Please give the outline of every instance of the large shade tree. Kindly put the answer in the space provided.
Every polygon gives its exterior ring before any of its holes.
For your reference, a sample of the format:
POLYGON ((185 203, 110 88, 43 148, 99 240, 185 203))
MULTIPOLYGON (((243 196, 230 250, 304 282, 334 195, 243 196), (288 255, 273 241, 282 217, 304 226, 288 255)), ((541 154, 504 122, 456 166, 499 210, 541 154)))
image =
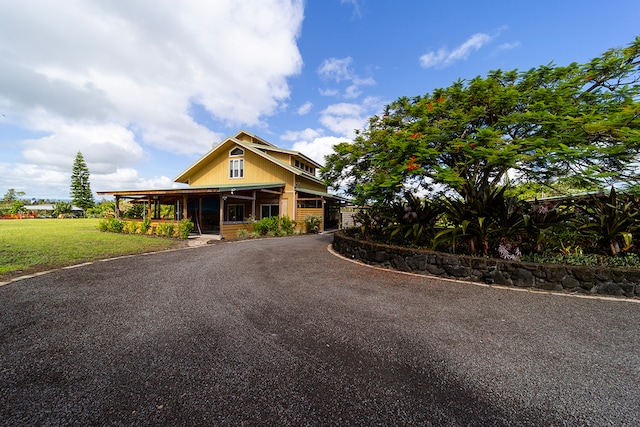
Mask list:
POLYGON ((86 210, 94 206, 93 194, 90 185, 89 178, 90 174, 82 153, 78 151, 73 164, 71 180, 71 186, 70 191, 72 199, 72 203, 86 210))
POLYGON ((504 184, 507 180, 551 184, 560 179, 569 179, 574 187, 611 184, 611 182, 636 180, 640 147, 640 116, 639 89, 640 37, 627 47, 610 50, 585 64, 572 63, 566 66, 546 65, 526 71, 492 71, 485 77, 477 77, 469 81, 460 80, 447 87, 414 98, 402 97, 386 106, 383 116, 372 116, 366 129, 358 133, 353 143, 339 143, 327 158, 321 175, 331 186, 340 187, 361 202, 396 200, 406 190, 423 193, 436 190, 454 192, 465 199, 504 184))

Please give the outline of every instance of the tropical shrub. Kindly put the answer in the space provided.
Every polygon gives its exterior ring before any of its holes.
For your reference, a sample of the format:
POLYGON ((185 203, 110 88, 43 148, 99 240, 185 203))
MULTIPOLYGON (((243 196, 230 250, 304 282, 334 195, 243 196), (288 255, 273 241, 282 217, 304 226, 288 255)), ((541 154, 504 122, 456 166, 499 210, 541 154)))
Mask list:
POLYGON ((136 234, 138 231, 138 223, 135 221, 126 221, 122 230, 126 233, 132 234, 136 234))
POLYGON ((104 231, 114 232, 118 233, 123 231, 124 226, 124 222, 118 219, 114 218, 108 218, 99 222, 98 226, 99 230, 104 231))
POLYGON ((151 221, 149 218, 145 218, 141 223, 139 227, 139 230, 140 234, 147 234, 151 228, 151 221))
POLYGON ((286 235, 290 235, 295 233, 296 221, 292 220, 287 216, 282 216, 284 217, 280 217, 280 228, 282 232, 286 235))
POLYGON ((354 218, 358 225, 349 232, 360 238, 410 247, 426 247, 447 252, 499 257, 506 259, 586 265, 635 266, 640 248, 640 199, 637 195, 620 194, 613 189, 605 196, 601 194, 577 200, 567 199, 551 202, 525 202, 507 195, 505 186, 484 191, 478 191, 469 199, 448 196, 431 201, 421 200, 413 195, 405 194, 405 201, 377 205, 361 210, 354 218))
POLYGON ((640 202, 635 195, 618 195, 612 186, 608 197, 604 199, 593 196, 586 203, 582 202, 578 204, 583 213, 578 219, 578 229, 587 236, 599 242, 600 249, 606 248, 610 255, 615 256, 621 253, 629 251, 632 247, 633 233, 638 231, 640 218, 640 202))
POLYGON ((253 232, 254 236, 283 236, 293 234, 295 231, 296 222, 292 220, 287 216, 280 217, 276 216, 262 218, 261 220, 252 222, 253 232))
POLYGON ((479 189, 469 188, 465 191, 468 196, 464 198, 458 197, 448 197, 443 199, 442 204, 446 226, 435 235, 436 244, 441 245, 447 243, 452 252, 456 253, 456 248, 462 244, 466 251, 471 254, 481 253, 486 256, 493 254, 502 243, 507 242, 510 246, 523 240, 525 233, 525 225, 524 216, 527 206, 515 197, 505 196, 507 186, 493 188, 482 187, 479 189))
POLYGON ((405 202, 397 202, 390 204, 388 212, 378 212, 382 213, 382 217, 386 218, 388 223, 385 227, 391 241, 403 245, 420 247, 431 245, 432 241, 435 236, 436 224, 440 218, 442 213, 442 207, 439 203, 430 201, 426 199, 421 199, 407 191, 404 195, 405 202))
POLYGON ((308 233, 317 233, 320 229, 321 223, 321 219, 319 216, 313 215, 307 215, 304 220, 305 227, 305 231, 308 233))
POLYGON ((166 237, 172 237, 174 236, 175 228, 175 224, 170 222, 159 222, 156 227, 156 231, 155 231, 157 236, 166 237))
POLYGON ((183 219, 179 224, 178 227, 178 232, 181 238, 185 239, 189 237, 190 233, 192 232, 194 228, 194 224, 191 220, 187 219, 183 219))
POLYGON ((272 236, 277 234, 279 230, 279 217, 275 216, 270 217, 265 217, 260 220, 253 222, 253 229, 255 234, 259 236, 272 235, 272 236))

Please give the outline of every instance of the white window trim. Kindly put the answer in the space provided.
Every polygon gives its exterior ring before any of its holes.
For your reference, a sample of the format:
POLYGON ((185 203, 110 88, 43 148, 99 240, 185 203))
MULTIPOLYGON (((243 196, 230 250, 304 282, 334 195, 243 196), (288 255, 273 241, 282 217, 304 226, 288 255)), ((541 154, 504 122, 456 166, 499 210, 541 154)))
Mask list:
POLYGON ((237 147, 235 147, 229 151, 229 156, 232 157, 239 157, 244 155, 244 149, 241 148, 236 146, 237 147), (239 150, 242 152, 239 154, 233 154, 233 150, 234 152, 235 150, 239 150))
POLYGON ((229 178, 232 179, 239 179, 244 178, 244 159, 230 159, 229 162, 229 178), (238 166, 236 169, 236 165, 238 166), (236 175, 237 172, 237 177, 236 175))

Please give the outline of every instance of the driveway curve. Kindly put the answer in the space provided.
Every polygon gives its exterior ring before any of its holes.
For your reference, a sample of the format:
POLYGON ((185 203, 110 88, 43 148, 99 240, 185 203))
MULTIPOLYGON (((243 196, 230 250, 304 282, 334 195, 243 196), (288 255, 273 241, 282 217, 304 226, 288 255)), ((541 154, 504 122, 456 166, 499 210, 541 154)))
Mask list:
POLYGON ((53 272, 0 287, 0 425, 415 425, 639 425, 640 401, 637 394, 640 377, 640 304, 493 289, 377 270, 352 263, 328 253, 331 236, 303 236, 216 244, 185 250, 117 259, 53 272))

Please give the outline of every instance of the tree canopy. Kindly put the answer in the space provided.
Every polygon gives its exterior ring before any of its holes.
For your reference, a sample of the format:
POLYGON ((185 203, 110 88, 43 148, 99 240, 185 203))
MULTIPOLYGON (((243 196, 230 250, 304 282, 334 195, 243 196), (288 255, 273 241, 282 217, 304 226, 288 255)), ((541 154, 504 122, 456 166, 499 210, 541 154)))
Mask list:
POLYGON ((89 176, 90 176, 88 168, 84 160, 82 153, 78 150, 73 166, 71 180, 71 186, 70 191, 72 199, 72 203, 86 210, 94 206, 93 194, 90 187, 89 176))
POLYGON ((602 186, 621 181, 633 182, 637 180, 638 156, 640 149, 640 36, 630 46, 610 50, 585 64, 572 63, 566 66, 545 65, 525 71, 492 71, 485 77, 456 81, 449 87, 436 89, 422 96, 400 98, 385 107, 383 116, 372 116, 366 129, 358 132, 354 141, 337 144, 320 173, 330 186, 342 188, 359 202, 396 200, 403 192, 453 191, 466 199, 469 195, 504 184, 508 181, 537 183, 551 185, 561 179, 570 181, 573 188, 602 186))

